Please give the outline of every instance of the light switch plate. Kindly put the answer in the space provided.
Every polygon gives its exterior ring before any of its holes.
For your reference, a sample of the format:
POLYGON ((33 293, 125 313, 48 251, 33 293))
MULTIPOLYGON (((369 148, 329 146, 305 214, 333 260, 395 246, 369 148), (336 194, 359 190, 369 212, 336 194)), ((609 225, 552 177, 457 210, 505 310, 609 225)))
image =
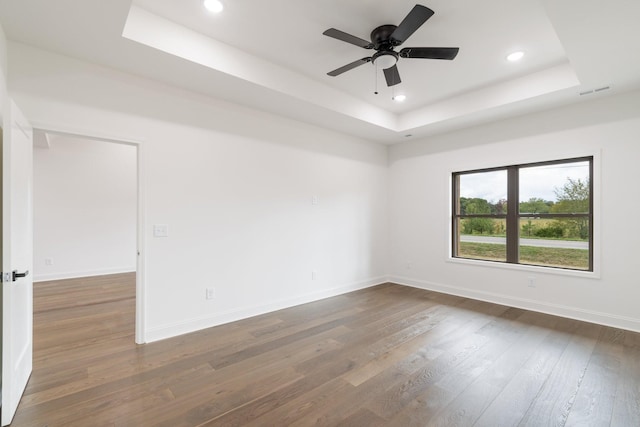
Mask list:
POLYGON ((168 225, 164 224, 155 224, 153 227, 153 233, 154 237, 168 237, 168 225))

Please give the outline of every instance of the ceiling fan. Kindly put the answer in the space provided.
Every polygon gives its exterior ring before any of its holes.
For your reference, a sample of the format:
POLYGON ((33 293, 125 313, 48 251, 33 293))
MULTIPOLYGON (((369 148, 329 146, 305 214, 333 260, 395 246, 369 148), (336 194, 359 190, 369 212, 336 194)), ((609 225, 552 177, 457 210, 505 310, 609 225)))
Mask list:
POLYGON ((366 49, 372 49, 376 51, 372 56, 363 58, 329 72, 328 76, 337 76, 363 64, 371 62, 382 68, 388 86, 393 86, 402 82, 396 65, 399 58, 439 59, 446 60, 454 60, 460 48, 454 47, 412 47, 404 48, 397 52, 393 49, 403 43, 434 14, 432 10, 424 6, 417 4, 409 13, 399 25, 383 25, 374 29, 370 36, 371 42, 333 28, 327 30, 322 34, 366 49))

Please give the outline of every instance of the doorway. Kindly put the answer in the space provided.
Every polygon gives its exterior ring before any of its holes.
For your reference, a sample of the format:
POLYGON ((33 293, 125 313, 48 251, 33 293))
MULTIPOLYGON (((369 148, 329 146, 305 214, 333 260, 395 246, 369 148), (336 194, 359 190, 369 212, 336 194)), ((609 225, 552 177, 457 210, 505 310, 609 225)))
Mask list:
POLYGON ((36 129, 34 133, 34 281, 54 283, 59 280, 113 275, 135 272, 136 315, 135 320, 135 342, 144 343, 142 323, 143 315, 142 293, 141 230, 142 214, 141 143, 44 129, 36 129))

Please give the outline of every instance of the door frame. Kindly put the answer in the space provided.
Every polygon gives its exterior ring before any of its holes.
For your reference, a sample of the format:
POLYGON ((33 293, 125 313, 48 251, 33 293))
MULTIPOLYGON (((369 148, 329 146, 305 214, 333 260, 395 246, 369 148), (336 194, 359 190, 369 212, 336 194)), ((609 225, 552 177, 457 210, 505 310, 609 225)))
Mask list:
POLYGON ((146 344, 146 293, 145 268, 146 248, 144 231, 146 222, 145 197, 146 186, 145 173, 145 144, 141 139, 110 135, 99 134, 91 131, 54 126, 34 121, 32 125, 34 130, 60 135, 101 141, 132 146, 136 147, 137 163, 137 208, 136 231, 137 252, 136 263, 136 299, 135 322, 135 343, 140 344, 146 344))

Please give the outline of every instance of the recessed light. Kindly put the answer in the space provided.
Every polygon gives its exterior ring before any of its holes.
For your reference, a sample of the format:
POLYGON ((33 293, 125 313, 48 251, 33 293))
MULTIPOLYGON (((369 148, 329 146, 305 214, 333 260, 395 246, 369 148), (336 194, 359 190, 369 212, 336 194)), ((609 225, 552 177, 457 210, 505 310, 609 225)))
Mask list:
POLYGON ((222 1, 218 0, 204 0, 203 3, 206 9, 211 12, 216 13, 220 13, 224 8, 222 1))
POLYGON ((397 102, 404 102, 406 99, 406 95, 401 94, 393 97, 392 99, 397 102))
POLYGON ((521 51, 517 51, 510 54, 506 57, 507 60, 511 62, 515 62, 518 61, 523 58, 524 54, 525 53, 521 51))

